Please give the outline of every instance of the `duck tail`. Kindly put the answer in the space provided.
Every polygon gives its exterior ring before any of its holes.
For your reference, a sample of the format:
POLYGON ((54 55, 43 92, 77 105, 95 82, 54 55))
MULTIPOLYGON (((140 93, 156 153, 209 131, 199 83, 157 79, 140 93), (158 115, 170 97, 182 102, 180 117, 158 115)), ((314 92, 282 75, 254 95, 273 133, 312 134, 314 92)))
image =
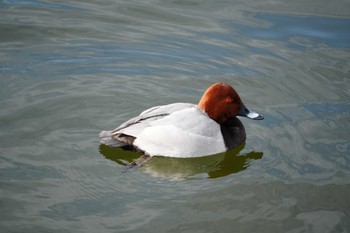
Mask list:
POLYGON ((120 141, 113 139, 112 131, 103 131, 99 134, 100 142, 100 143, 108 146, 115 147, 122 147, 126 145, 126 144, 120 141))

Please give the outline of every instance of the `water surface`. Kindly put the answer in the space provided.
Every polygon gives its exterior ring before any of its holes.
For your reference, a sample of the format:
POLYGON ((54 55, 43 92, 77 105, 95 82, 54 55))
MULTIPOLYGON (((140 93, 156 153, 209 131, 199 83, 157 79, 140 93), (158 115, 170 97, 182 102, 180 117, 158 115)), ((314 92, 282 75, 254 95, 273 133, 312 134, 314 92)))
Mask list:
POLYGON ((350 8, 347 1, 207 1, 60 1, 8 0, 0 2, 0 168, 1 204, 0 225, 2 232, 245 232, 350 232, 350 143, 349 139, 350 125, 350 8), (264 122, 241 119, 247 130, 247 139, 244 145, 226 153, 198 159, 182 159, 154 158, 142 168, 122 173, 123 167, 134 159, 139 158, 137 154, 99 145, 98 134, 101 130, 113 128, 149 107, 176 102, 197 102, 206 88, 214 82, 228 82, 236 88, 246 105, 265 116, 264 122))

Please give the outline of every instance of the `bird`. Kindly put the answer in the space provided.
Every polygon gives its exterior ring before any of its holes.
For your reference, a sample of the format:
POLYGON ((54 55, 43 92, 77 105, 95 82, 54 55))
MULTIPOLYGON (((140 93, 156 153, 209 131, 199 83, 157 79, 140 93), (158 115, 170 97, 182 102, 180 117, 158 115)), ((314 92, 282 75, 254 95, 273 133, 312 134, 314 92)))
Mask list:
POLYGON ((245 128, 237 116, 241 116, 256 120, 261 120, 265 118, 262 115, 249 110, 244 104, 235 89, 230 85, 223 82, 213 84, 205 91, 198 104, 188 103, 175 103, 153 107, 144 111, 139 115, 125 122, 113 130, 103 131, 99 134, 100 143, 109 146, 132 150, 145 155, 145 158, 151 158, 154 156, 160 156, 178 158, 189 158, 202 157, 225 152, 242 144, 246 138, 245 128))

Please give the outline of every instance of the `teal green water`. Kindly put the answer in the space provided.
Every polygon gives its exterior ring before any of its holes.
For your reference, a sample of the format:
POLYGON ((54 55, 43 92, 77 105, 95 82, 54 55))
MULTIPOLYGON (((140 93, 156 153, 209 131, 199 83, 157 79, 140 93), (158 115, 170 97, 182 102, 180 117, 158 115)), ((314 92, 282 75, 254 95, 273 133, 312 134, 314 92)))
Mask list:
POLYGON ((196 1, 118 1, 70 1, 8 0, 0 3, 0 232, 266 232, 350 232, 350 13, 348 1, 196 1), (195 159, 154 158, 141 168, 122 173, 124 165, 137 158, 137 154, 99 145, 98 133, 102 130, 112 129, 149 107, 176 102, 197 102, 206 88, 214 82, 226 82, 234 86, 247 106, 265 116, 263 121, 242 120, 247 132, 247 139, 244 145, 226 153, 195 159))

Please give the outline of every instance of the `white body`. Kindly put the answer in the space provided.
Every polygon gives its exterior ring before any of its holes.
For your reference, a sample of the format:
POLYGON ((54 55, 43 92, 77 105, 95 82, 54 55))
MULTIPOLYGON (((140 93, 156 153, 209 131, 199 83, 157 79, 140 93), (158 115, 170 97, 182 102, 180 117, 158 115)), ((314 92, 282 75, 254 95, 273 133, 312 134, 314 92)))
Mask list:
POLYGON ((127 145, 119 142, 110 142, 113 136, 125 135, 135 137, 133 145, 152 156, 180 157, 184 158, 204 156, 219 153, 226 151, 224 139, 219 124, 210 118, 207 114, 197 107, 197 105, 184 103, 176 103, 167 105, 154 107, 143 112, 137 117, 131 119, 112 131, 104 131, 100 133, 101 142, 108 145, 120 146, 127 145))

